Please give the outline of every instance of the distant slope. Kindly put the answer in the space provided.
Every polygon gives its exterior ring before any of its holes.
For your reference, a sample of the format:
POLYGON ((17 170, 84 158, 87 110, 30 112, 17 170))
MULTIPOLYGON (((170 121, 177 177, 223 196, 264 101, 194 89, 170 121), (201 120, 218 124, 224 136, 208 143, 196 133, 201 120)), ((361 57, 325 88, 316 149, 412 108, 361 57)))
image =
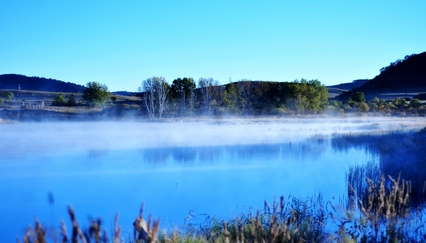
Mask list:
POLYGON ((85 88, 84 86, 58 80, 38 77, 28 77, 23 75, 13 74, 4 74, 0 76, 0 89, 18 89, 19 86, 21 90, 45 91, 56 92, 71 92, 75 93, 82 92, 85 88))
POLYGON ((354 80, 353 82, 347 83, 342 83, 337 85, 327 86, 326 87, 328 91, 329 98, 333 98, 343 93, 343 92, 347 92, 355 88, 357 88, 361 86, 371 80, 365 79, 361 79, 363 80, 354 80))
POLYGON ((407 56, 402 60, 397 60, 386 67, 381 69, 381 73, 371 80, 363 85, 348 92, 343 93, 336 98, 341 99, 348 99, 355 92, 364 92, 366 95, 371 94, 389 92, 424 92, 426 89, 426 52, 407 56))

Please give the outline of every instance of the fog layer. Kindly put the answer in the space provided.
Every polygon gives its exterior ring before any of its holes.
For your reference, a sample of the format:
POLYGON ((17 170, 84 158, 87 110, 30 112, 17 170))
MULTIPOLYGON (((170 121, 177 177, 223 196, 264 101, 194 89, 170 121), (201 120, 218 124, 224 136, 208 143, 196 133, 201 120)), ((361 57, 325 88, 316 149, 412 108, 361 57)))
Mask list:
POLYGON ((424 118, 389 118, 351 118, 329 119, 288 119, 238 120, 215 120, 192 122, 161 122, 157 123, 145 122, 75 122, 2 124, 0 128, 2 138, 0 145, 2 149, 1 157, 50 154, 63 153, 88 152, 108 150, 137 149, 167 147, 190 147, 278 143, 289 140, 297 142, 313 134, 328 135, 335 133, 383 131, 419 129, 423 128, 426 123, 424 118))

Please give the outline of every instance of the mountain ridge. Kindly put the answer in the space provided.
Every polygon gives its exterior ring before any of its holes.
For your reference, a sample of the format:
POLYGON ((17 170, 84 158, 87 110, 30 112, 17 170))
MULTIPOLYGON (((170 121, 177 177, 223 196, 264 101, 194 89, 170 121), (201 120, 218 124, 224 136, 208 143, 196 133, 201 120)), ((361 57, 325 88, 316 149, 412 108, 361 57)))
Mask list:
POLYGON ((362 92, 366 95, 371 95, 375 93, 394 92, 422 92, 426 91, 426 51, 418 54, 407 55, 404 59, 400 59, 393 62, 388 66, 380 69, 380 74, 362 85, 347 92, 345 92, 336 97, 338 99, 345 100, 351 97, 356 92, 362 92))
POLYGON ((69 82, 65 82, 60 80, 44 78, 45 77, 29 77, 24 75, 18 74, 2 74, 0 77, 0 89, 14 89, 29 90, 38 91, 59 92, 63 92, 78 93, 82 92, 85 88, 84 86, 69 82))

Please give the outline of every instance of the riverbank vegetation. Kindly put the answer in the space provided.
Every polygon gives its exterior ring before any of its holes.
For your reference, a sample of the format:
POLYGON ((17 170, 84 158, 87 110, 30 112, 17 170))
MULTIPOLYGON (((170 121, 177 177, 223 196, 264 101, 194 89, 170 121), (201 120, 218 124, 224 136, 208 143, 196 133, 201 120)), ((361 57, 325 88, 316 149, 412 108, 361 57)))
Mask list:
POLYGON ((197 83, 193 78, 187 77, 175 79, 170 85, 163 77, 152 77, 143 81, 137 93, 123 95, 110 93, 107 86, 96 82, 88 83, 82 93, 35 93, 30 91, 4 92, 4 98, 0 98, 0 117, 7 119, 29 120, 58 119, 123 119, 127 118, 148 119, 191 118, 210 117, 214 118, 227 117, 259 117, 263 116, 278 117, 304 116, 308 115, 325 116, 349 116, 353 115, 378 116, 426 116, 426 105, 421 94, 413 98, 401 96, 391 99, 380 99, 376 97, 370 100, 365 97, 363 92, 356 92, 347 100, 328 99, 328 90, 320 81, 303 79, 290 82, 278 82, 242 80, 224 85, 220 85, 213 78, 200 78, 197 83))
POLYGON ((425 215, 424 207, 419 205, 414 207, 411 201, 410 181, 381 176, 377 182, 367 178, 367 187, 362 191, 357 193, 350 188, 347 201, 347 206, 343 208, 330 202, 324 202, 320 196, 306 199, 280 197, 279 201, 274 200, 272 205, 265 201, 264 209, 242 215, 229 220, 207 217, 205 223, 196 225, 188 224, 181 228, 176 228, 170 231, 160 228, 160 220, 153 220, 150 215, 147 221, 143 218, 143 208, 133 224, 135 234, 123 235, 118 220, 117 216, 111 233, 107 232, 100 218, 91 221, 88 229, 81 229, 72 207, 68 208, 72 228, 71 233, 67 231, 66 223, 62 221, 59 229, 52 232, 47 232, 40 222, 36 220, 34 227, 30 227, 22 238, 23 242, 137 242, 422 242, 426 240, 425 215))

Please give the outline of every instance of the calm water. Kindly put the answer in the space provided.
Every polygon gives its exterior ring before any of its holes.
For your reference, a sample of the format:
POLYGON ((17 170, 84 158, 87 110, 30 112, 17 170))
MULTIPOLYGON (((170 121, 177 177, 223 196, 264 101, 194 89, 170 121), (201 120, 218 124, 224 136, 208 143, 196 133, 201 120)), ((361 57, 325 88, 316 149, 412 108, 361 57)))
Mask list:
POLYGON ((132 233, 132 223, 139 212, 141 202, 145 204, 145 216, 151 213, 155 218, 161 217, 161 228, 183 227, 184 223, 203 222, 207 215, 219 218, 231 218, 251 210, 262 209, 264 200, 272 201, 275 195, 306 197, 321 193, 325 199, 337 203, 346 191, 345 174, 351 165, 377 160, 377 158, 361 148, 342 151, 333 150, 328 139, 311 139, 314 134, 321 134, 320 138, 326 138, 331 133, 377 129, 384 129, 383 124, 377 121, 364 121, 352 124, 344 120, 339 122, 319 121, 312 123, 304 121, 289 121, 278 123, 245 124, 235 123, 221 125, 198 123, 155 124, 147 123, 96 123, 24 124, 0 126, 1 134, 7 139, 0 143, 2 149, 0 168, 0 242, 11 242, 24 235, 25 228, 33 224, 35 215, 47 228, 59 229, 60 219, 70 222, 65 207, 72 204, 76 212, 77 218, 83 228, 88 227, 89 219, 101 216, 108 231, 112 232, 114 215, 119 212, 124 235, 132 233))

